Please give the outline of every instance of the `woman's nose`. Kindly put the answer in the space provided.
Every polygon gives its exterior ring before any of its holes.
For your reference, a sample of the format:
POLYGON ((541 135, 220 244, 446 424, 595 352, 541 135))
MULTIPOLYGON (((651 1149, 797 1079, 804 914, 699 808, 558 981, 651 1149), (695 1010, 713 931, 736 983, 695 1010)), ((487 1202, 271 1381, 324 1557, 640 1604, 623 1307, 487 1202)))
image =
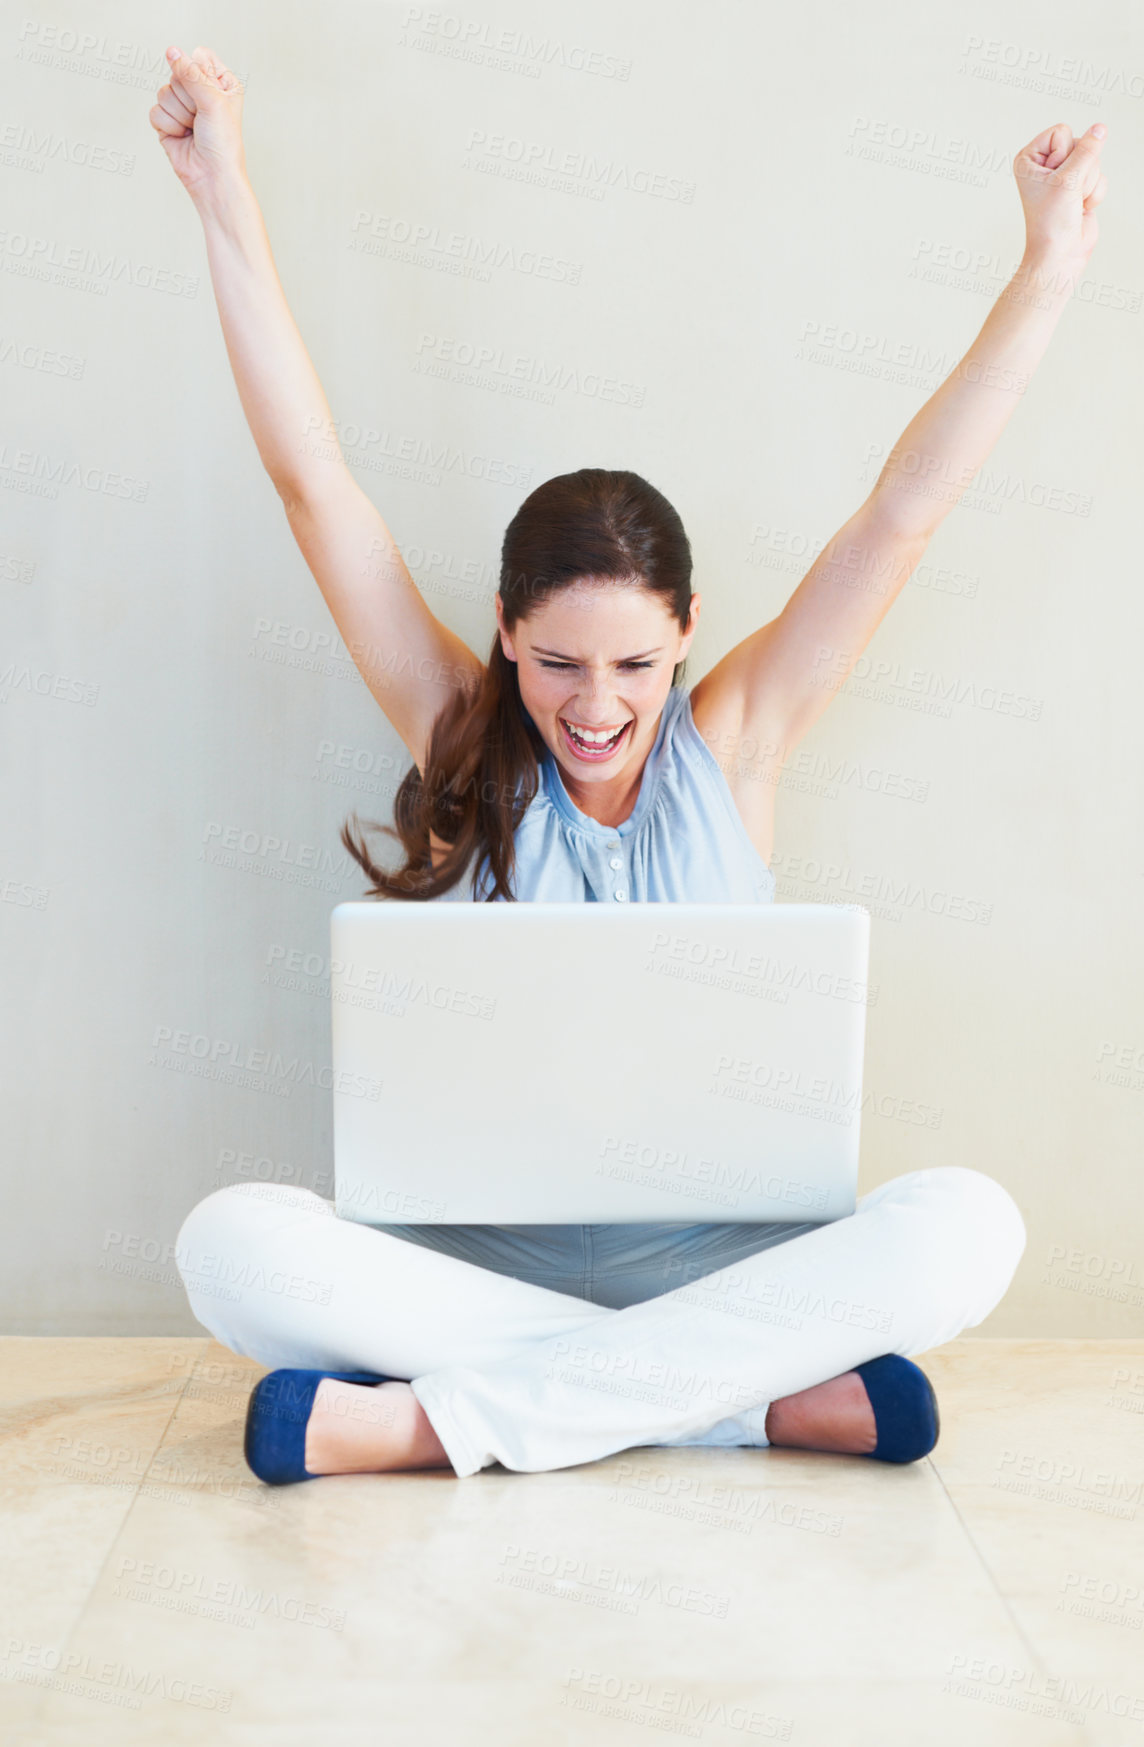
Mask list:
POLYGON ((582 698, 602 703, 606 703, 612 700, 614 696, 611 678, 607 673, 596 677, 589 675, 584 680, 580 694, 582 698))

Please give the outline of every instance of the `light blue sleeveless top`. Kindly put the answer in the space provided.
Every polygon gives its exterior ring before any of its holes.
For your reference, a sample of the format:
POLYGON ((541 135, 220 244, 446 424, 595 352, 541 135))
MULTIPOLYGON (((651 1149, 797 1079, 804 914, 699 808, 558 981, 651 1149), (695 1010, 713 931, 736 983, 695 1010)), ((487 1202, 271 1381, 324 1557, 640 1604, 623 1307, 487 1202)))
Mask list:
MULTIPOLYGON (((538 790, 515 833, 516 866, 512 882, 517 902, 696 902, 767 903, 775 900, 775 878, 749 837, 723 773, 693 720, 689 691, 676 685, 668 693, 632 814, 618 826, 606 827, 581 812, 566 790, 557 761, 546 747, 540 763, 538 790)), ((484 900, 493 882, 487 865, 475 895, 472 880, 479 858, 475 853, 463 878, 436 902, 484 900)))

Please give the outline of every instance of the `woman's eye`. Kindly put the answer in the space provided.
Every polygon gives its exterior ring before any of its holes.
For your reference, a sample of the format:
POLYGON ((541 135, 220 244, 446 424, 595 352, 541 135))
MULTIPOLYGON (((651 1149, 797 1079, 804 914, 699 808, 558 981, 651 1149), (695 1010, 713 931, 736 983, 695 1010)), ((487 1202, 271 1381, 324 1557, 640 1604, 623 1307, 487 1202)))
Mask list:
MULTIPOLYGON (((621 662, 621 667, 631 670, 647 669, 653 667, 654 663, 650 661, 621 662)), ((558 670, 566 670, 575 664, 565 663, 541 659, 539 664, 546 668, 558 670)))

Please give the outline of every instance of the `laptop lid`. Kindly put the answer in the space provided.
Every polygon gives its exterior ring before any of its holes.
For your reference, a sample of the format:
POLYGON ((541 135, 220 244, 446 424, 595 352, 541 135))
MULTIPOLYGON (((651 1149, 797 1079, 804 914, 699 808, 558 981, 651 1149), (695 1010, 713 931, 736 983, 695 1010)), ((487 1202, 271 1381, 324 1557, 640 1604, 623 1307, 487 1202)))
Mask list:
POLYGON ((580 903, 479 904, 355 901, 337 905, 331 916, 335 1198, 338 1216, 367 1223, 545 1223, 783 1221, 832 1220, 854 1212, 857 1180, 870 914, 859 905, 638 904, 623 908, 580 903))

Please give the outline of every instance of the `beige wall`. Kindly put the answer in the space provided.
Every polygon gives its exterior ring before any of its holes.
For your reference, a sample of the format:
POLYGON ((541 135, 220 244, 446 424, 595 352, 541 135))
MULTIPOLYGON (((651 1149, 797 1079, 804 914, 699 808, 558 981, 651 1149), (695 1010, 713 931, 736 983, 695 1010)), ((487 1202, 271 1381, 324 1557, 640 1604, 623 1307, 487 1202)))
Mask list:
POLYGON ((4 156, 3 355, 4 883, 8 1174, 3 1321, 23 1332, 194 1332, 166 1248, 196 1198, 252 1169, 319 1186, 330 1168, 329 1015, 320 973, 331 905, 362 890, 337 841, 350 804, 384 817, 408 757, 347 661, 246 430, 221 341, 198 220, 148 125, 166 39, 208 43, 248 79, 247 152, 285 286, 363 484, 386 516, 434 610, 485 655, 502 529, 532 485, 583 464, 636 468, 673 499, 691 534, 705 606, 688 682, 780 608, 814 553, 865 496, 887 448, 972 339, 1022 243, 1010 158, 1043 125, 1108 122, 1103 238, 1023 406, 874 639, 867 663, 801 747, 780 794, 775 862, 780 897, 866 901, 874 916, 868 1078, 878 1103, 863 1125, 863 1188, 920 1166, 967 1163, 998 1177, 1024 1209, 1030 1242, 1015 1284, 984 1332, 1033 1336, 1130 1334, 1144 1310, 1144 1241, 1138 1171, 1144 1035, 1140 1000, 1138 409, 1144 333, 1138 185, 1144 64, 1128 6, 949 9, 823 7, 467 4, 424 35, 399 5, 143 7, 61 5, 6 23, 5 121, 47 137, 47 156, 4 156), (180 1033, 299 1064, 268 1091, 186 1073, 194 1058, 155 1045, 180 1033), (472 346, 493 353, 478 381, 433 355, 472 346), (315 955, 319 976, 275 981, 289 954, 315 955), (537 396, 527 378, 557 367, 565 384, 537 396), (531 60, 521 30, 549 39, 551 58, 531 60), (584 156, 613 167, 601 199, 584 156), (227 837, 258 847, 226 862, 227 837))

